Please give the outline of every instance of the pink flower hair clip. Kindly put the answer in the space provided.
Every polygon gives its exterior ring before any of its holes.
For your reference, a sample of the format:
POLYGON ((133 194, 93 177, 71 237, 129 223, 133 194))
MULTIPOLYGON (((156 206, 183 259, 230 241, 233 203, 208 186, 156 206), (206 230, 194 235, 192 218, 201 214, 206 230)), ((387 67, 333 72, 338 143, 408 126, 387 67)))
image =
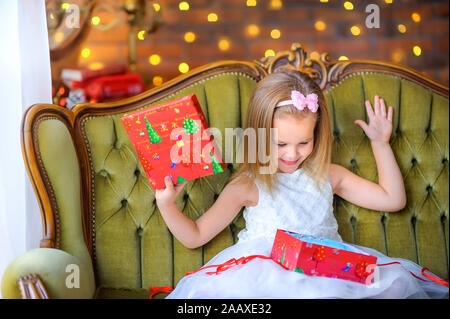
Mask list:
POLYGON ((313 93, 309 94, 305 97, 301 92, 295 90, 291 90, 291 100, 282 101, 278 103, 276 107, 279 107, 288 105, 292 105, 302 112, 306 106, 311 112, 315 113, 318 109, 319 107, 318 102, 318 98, 317 94, 313 93))

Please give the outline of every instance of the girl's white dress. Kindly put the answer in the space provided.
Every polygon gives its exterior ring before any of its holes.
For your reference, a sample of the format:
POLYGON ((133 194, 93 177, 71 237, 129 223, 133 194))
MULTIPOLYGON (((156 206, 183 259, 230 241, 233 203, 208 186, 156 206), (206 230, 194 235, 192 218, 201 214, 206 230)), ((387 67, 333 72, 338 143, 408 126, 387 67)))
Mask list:
MULTIPOLYGON (((377 265, 396 261, 402 263, 386 266, 378 267, 372 284, 368 285, 341 279, 311 276, 285 269, 272 260, 256 259, 221 272, 217 275, 207 275, 206 272, 216 271, 214 267, 184 277, 179 281, 174 291, 166 297, 180 299, 199 298, 220 299, 235 298, 396 298, 449 298, 449 288, 421 276, 422 267, 409 260, 398 258, 391 258, 373 249, 352 244, 344 243, 378 257, 377 265), (426 282, 414 278, 409 271, 423 278, 426 282)), ((258 206, 246 207, 243 214, 247 226, 238 235, 239 240, 236 244, 224 250, 211 259, 205 266, 221 264, 231 259, 255 255, 270 256, 277 228, 303 234, 320 236, 343 242, 338 232, 338 225, 333 213, 333 197, 331 184, 327 182, 324 192, 319 192, 310 176, 301 168, 293 173, 278 173, 278 187, 271 198, 265 186, 255 181, 259 191, 258 206)))

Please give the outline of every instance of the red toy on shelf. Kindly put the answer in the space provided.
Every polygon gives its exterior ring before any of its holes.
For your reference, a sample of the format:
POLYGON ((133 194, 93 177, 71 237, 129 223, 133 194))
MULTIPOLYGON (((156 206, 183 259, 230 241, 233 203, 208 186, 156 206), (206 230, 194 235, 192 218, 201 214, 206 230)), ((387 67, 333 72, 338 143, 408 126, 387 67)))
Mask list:
POLYGON ((61 79, 69 84, 71 81, 84 82, 91 79, 106 76, 118 74, 123 74, 127 72, 128 68, 126 65, 118 64, 116 65, 109 65, 102 67, 98 69, 93 69, 80 67, 64 68, 61 72, 61 79))
POLYGON ((124 115, 121 119, 126 131, 129 136, 137 155, 153 189, 165 188, 164 177, 169 175, 175 184, 210 175, 223 172, 225 167, 219 150, 212 136, 206 131, 209 127, 196 96, 194 94, 124 115))

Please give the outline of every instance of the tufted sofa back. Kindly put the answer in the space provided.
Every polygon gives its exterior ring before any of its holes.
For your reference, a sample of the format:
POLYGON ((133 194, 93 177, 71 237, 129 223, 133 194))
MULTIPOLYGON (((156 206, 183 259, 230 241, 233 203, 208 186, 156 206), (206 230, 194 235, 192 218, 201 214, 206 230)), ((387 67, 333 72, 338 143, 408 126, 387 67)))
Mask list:
MULTIPOLYGON (((225 128, 236 128, 242 126, 251 92, 258 80, 273 67, 263 68, 257 63, 225 62, 198 69, 185 76, 136 97, 110 103, 78 105, 71 111, 48 105, 38 105, 31 108, 24 118, 24 157, 43 212, 44 237, 40 246, 59 248, 87 262, 92 261, 97 286, 132 289, 176 285, 186 272, 196 270, 220 251, 236 242, 237 234, 245 225, 241 214, 214 239, 202 247, 193 250, 185 248, 169 231, 155 203, 154 192, 151 188, 120 120, 124 114, 182 96, 194 93, 198 98, 210 126, 217 128, 224 134, 225 128)), ((362 130, 352 122, 357 119, 367 120, 364 103, 378 94, 394 107, 393 131, 390 142, 404 178, 407 195, 407 206, 402 211, 391 213, 366 210, 334 196, 334 212, 339 224, 339 232, 345 241, 374 248, 390 256, 406 258, 425 266, 441 277, 448 278, 449 148, 448 89, 407 70, 395 71, 373 68, 365 64, 359 69, 343 72, 350 65, 338 63, 326 67, 331 71, 318 79, 324 89, 334 139, 332 161, 345 167, 365 178, 377 182, 377 171, 369 141, 362 130)), ((220 193, 238 164, 229 163, 224 173, 189 181, 177 199, 177 204, 183 213, 195 220, 208 209, 220 193)))

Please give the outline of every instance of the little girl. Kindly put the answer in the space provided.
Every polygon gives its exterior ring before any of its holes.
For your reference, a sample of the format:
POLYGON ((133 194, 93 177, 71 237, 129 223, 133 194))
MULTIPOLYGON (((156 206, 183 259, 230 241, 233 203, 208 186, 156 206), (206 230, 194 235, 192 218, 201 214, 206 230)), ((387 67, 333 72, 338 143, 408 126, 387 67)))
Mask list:
MULTIPOLYGON (((276 151, 269 162, 263 165, 257 154, 255 163, 245 161, 209 210, 195 221, 185 216, 177 207, 175 200, 185 183, 174 186, 170 178, 166 177, 166 189, 156 190, 157 205, 170 231, 185 246, 192 249, 204 245, 229 225, 243 207, 246 226, 238 235, 238 242, 215 256, 204 266, 219 265, 233 258, 237 259, 252 255, 270 256, 276 230, 281 229, 303 234, 316 235, 343 242, 338 232, 338 225, 333 213, 333 193, 358 206, 378 211, 395 212, 405 207, 406 198, 402 177, 389 143, 392 127, 393 108, 389 107, 387 113, 383 100, 376 96, 373 111, 370 102, 366 100, 366 108, 370 121, 369 125, 360 120, 355 121, 370 139, 378 170, 379 184, 361 178, 340 165, 331 164, 331 131, 328 112, 323 94, 318 86, 309 76, 297 71, 286 69, 269 75, 258 83, 250 99, 246 117, 246 128, 277 129, 277 138, 266 134, 267 143, 275 143, 276 151), (269 170, 275 174, 265 174, 269 170)), ((378 278, 371 286, 340 279, 310 276, 285 269, 270 259, 257 258, 214 275, 205 274, 216 269, 210 268, 186 276, 179 281, 175 289, 167 298, 387 298, 448 298, 448 288, 428 280, 424 282, 413 277, 409 271, 419 275, 422 268, 413 262, 398 258, 393 259, 373 249, 344 243, 376 256, 378 264, 402 262, 379 268, 378 278)), ((247 160, 248 145, 245 146, 247 160)))

